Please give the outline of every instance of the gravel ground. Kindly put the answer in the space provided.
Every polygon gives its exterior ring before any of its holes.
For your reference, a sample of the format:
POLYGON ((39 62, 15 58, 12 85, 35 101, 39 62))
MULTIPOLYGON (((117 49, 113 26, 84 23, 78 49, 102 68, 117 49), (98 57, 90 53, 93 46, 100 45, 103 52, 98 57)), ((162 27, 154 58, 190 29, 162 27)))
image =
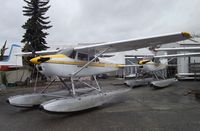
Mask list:
MULTIPOLYGON (((9 89, 5 91, 0 91, 0 131, 112 131, 110 130, 119 131, 170 131, 189 131, 200 131, 200 101, 194 97, 194 94, 190 94, 186 95, 188 91, 199 88, 200 82, 196 81, 180 81, 170 87, 158 90, 154 90, 149 87, 141 87, 135 88, 128 92, 123 100, 118 101, 99 107, 79 112, 71 113, 54 114, 45 112, 39 109, 27 109, 14 107, 6 103, 6 99, 10 96, 31 92, 34 88, 19 88, 9 89)), ((118 80, 100 81, 105 90, 113 89, 128 88, 121 84, 118 80)))

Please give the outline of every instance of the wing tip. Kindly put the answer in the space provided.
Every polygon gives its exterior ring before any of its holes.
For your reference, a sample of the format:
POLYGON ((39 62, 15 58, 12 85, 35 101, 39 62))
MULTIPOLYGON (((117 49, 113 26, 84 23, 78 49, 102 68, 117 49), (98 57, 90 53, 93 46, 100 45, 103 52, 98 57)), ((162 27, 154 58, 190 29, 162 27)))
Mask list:
POLYGON ((192 37, 190 33, 188 32, 183 32, 181 33, 183 37, 187 38, 191 38, 192 37))

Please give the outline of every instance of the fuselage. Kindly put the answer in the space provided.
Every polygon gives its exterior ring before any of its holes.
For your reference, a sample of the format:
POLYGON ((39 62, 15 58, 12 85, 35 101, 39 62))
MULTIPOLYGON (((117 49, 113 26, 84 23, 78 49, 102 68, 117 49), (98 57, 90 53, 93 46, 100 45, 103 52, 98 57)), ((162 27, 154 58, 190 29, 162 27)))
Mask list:
POLYGON ((167 66, 167 64, 159 63, 154 62, 150 60, 142 60, 138 62, 140 63, 138 64, 142 65, 143 68, 141 69, 145 72, 151 72, 161 70, 166 68, 167 66))
MULTIPOLYGON (((121 58, 114 56, 109 58, 98 58, 94 60, 94 56, 91 56, 87 54, 79 53, 75 52, 72 50, 66 50, 54 55, 49 55, 39 56, 29 60, 33 63, 37 65, 37 69, 43 74, 47 76, 57 76, 61 77, 84 76, 95 75, 114 71, 119 70, 119 69, 124 67, 125 62, 124 57, 123 60, 124 62, 119 62, 119 63, 116 61, 121 61, 122 58, 121 58)), ((167 64, 158 63, 148 60, 143 60, 139 61, 139 64, 143 66, 143 71, 147 71, 145 72, 160 70, 166 68, 167 64)))
POLYGON ((166 64, 151 62, 149 62, 144 65, 143 66, 143 70, 147 72, 152 71, 150 72, 155 71, 156 71, 160 70, 165 69, 167 65, 166 64))
POLYGON ((93 75, 110 72, 118 70, 118 69, 123 67, 123 65, 121 64, 114 64, 110 62, 106 62, 102 60, 104 59, 99 59, 98 61, 92 62, 87 66, 86 67, 82 67, 90 61, 88 60, 82 60, 75 58, 71 58, 63 54, 57 54, 55 55, 49 55, 38 57, 32 59, 31 62, 37 64, 37 69, 43 74, 47 76, 53 76, 66 77, 70 77, 74 75, 77 71, 81 70, 80 72, 75 75, 76 76, 86 76, 93 75), (40 62, 44 60, 46 61, 44 62, 40 62))

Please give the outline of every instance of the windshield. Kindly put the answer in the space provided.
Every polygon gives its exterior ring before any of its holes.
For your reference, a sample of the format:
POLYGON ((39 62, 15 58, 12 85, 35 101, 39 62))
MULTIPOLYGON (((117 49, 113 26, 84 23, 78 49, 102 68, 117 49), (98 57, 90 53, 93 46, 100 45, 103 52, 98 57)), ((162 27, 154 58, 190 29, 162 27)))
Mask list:
POLYGON ((76 53, 77 52, 72 49, 64 49, 60 50, 57 54, 63 54, 71 58, 75 58, 76 53))

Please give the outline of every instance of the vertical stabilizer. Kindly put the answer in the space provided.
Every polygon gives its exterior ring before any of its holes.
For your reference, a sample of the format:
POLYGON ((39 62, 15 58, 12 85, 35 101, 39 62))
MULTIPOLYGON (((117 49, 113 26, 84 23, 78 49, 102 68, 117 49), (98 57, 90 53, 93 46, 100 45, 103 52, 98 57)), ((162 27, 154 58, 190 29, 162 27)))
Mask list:
POLYGON ((17 56, 16 53, 19 53, 17 54, 21 53, 21 45, 17 44, 12 44, 10 48, 10 50, 8 56, 4 56, 4 58, 1 62, 0 60, 0 66, 9 66, 18 67, 22 66, 22 56, 17 56))

